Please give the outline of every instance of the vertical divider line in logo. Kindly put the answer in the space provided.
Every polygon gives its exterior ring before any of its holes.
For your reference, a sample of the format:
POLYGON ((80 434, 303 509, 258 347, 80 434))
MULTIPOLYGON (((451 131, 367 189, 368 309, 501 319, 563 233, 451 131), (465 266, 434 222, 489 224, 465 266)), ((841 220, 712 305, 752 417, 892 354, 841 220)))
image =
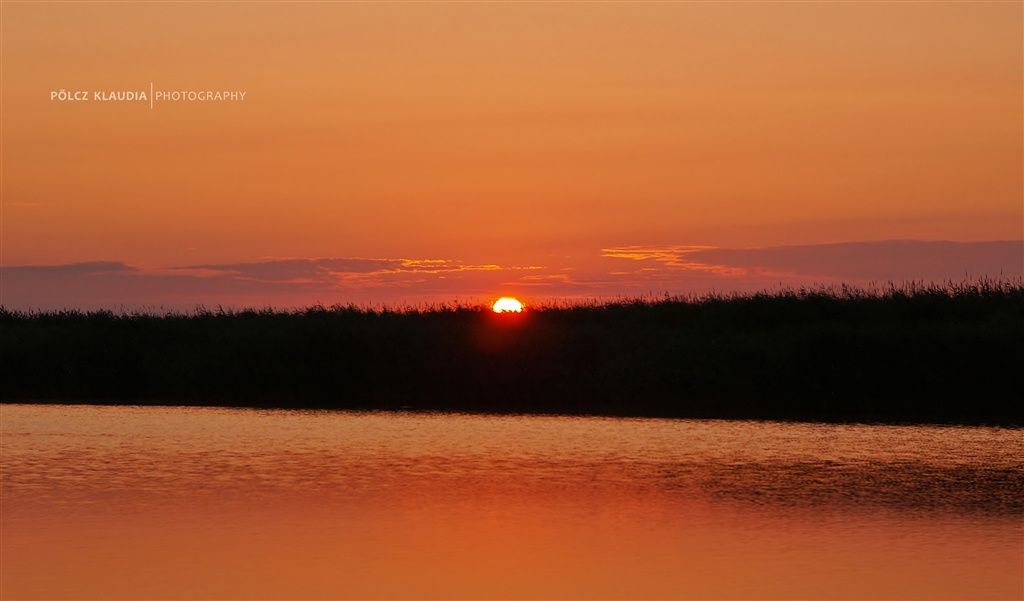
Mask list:
POLYGON ((150 85, 150 108, 153 109, 153 104, 154 100, 153 93, 153 83, 151 80, 150 85))

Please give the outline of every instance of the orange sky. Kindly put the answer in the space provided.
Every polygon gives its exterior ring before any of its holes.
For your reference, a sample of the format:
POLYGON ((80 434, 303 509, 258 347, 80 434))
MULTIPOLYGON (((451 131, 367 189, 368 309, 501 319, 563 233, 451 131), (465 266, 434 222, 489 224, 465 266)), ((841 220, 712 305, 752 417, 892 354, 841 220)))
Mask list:
MULTIPOLYGON (((439 274, 418 267, 399 285, 381 279, 368 283, 328 270, 307 276, 328 286, 315 301, 332 302, 471 297, 517 289, 551 298, 583 293, 562 285, 570 275, 589 274, 592 295, 698 289, 689 274, 669 273, 653 282, 609 249, 714 247, 741 249, 895 240, 981 242, 1024 238, 1024 69, 1022 3, 112 3, 2 3, 3 132, 2 233, 3 298, 8 305, 26 302, 31 290, 8 269, 105 261, 150 274, 190 268, 303 260, 443 261, 475 272, 473 284, 437 286, 439 274), (245 90, 243 101, 116 102, 92 100, 96 91, 143 91, 245 90), (51 101, 52 91, 89 91, 90 101, 51 101)), ((751 279, 748 271, 719 272, 718 288, 760 286, 781 273, 837 282, 851 265, 839 256, 831 274, 766 271, 768 279, 751 279)), ((312 302, 255 286, 229 294, 233 302, 312 302)), ((969 270, 1019 274, 1020 253, 1004 249, 999 258, 969 270)), ((66 280, 66 304, 88 304, 80 285, 66 280)), ((138 297, 160 303, 170 293, 152 286, 138 297)), ((212 289, 194 299, 216 300, 212 289)), ((922 277, 911 269, 896 276, 922 277)))

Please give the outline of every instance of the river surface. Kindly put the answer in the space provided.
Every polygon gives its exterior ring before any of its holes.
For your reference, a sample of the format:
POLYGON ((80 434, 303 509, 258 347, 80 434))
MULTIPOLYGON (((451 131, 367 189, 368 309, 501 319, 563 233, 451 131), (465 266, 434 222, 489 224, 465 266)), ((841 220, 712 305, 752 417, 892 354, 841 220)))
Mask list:
POLYGON ((1024 438, 1020 429, 808 424, 762 422, 99 406, 2 405, 2 599, 335 599, 354 598, 965 599, 1024 598, 1024 438))

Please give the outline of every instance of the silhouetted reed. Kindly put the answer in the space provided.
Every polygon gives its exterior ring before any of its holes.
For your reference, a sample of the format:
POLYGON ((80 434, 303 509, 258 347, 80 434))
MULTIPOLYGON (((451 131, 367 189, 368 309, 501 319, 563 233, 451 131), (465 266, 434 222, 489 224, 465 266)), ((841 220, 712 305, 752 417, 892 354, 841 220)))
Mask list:
POLYGON ((9 402, 94 402, 321 408, 433 410, 850 421, 1024 424, 1021 371, 1024 360, 1024 283, 986 280, 966 283, 889 285, 866 289, 845 286, 768 292, 534 307, 523 314, 495 314, 483 306, 446 305, 413 309, 315 306, 298 311, 199 309, 187 314, 95 311, 19 312, 0 309, 0 399, 9 402))

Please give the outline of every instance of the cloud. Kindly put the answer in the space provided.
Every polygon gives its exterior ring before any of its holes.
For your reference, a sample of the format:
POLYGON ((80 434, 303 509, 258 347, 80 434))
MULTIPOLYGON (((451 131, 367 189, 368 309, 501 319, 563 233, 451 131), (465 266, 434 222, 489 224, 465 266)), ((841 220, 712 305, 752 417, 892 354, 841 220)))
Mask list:
POLYGON ((137 268, 125 263, 106 261, 97 261, 58 265, 32 266, 11 266, 2 268, 4 274, 11 276, 25 275, 30 277, 34 275, 45 275, 70 277, 87 275, 136 272, 137 268))
POLYGON ((1024 241, 954 242, 888 241, 741 249, 686 245, 666 246, 627 246, 604 249, 581 259, 563 259, 563 264, 512 266, 432 258, 277 258, 245 263, 188 265, 154 269, 121 262, 108 261, 42 266, 0 267, 0 304, 12 309, 109 308, 155 308, 190 309, 198 305, 302 307, 316 303, 331 304, 398 305, 462 300, 475 303, 499 295, 514 294, 536 299, 603 298, 736 291, 754 291, 786 286, 845 283, 856 285, 908 280, 955 281, 986 276, 1018 278, 1024 274, 1024 241))
POLYGON ((265 282, 294 283, 310 283, 328 280, 334 274, 362 274, 388 271, 402 265, 402 260, 372 259, 346 259, 325 258, 321 259, 290 259, 228 264, 200 265, 174 268, 170 270, 192 273, 208 277, 221 277, 265 282))
POLYGON ((652 247, 625 247, 602 250, 602 256, 658 264, 657 270, 670 273, 685 272, 754 277, 811 278, 851 281, 892 281, 911 280, 941 281, 985 277, 1020 277, 1024 271, 1024 241, 953 242, 896 240, 876 242, 860 242, 744 249, 686 246, 652 247))
POLYGON ((730 276, 741 276, 747 273, 746 269, 739 267, 731 267, 725 264, 708 262, 699 258, 700 253, 716 250, 716 247, 702 246, 680 246, 658 247, 629 246, 602 250, 602 256, 610 258, 621 258, 636 261, 646 261, 661 264, 655 267, 645 266, 638 269, 642 271, 661 271, 665 270, 674 271, 695 271, 730 276))
POLYGON ((162 268, 146 268, 118 262, 95 262, 63 265, 3 267, 0 271, 0 304, 13 309, 107 308, 128 307, 190 309, 197 305, 256 306, 307 306, 316 303, 402 304, 408 302, 447 300, 490 295, 501 286, 503 280, 515 279, 519 274, 539 270, 537 266, 505 267, 495 264, 470 264, 450 259, 289 258, 244 263, 187 265, 162 268))
POLYGON ((435 274, 447 272, 501 270, 500 266, 491 264, 483 265, 466 265, 459 261, 443 259, 375 259, 353 258, 327 258, 307 259, 298 258, 227 264, 203 265, 170 268, 180 273, 188 273, 204 277, 220 277, 269 283, 294 283, 331 285, 339 280, 368 280, 406 274, 435 274))

